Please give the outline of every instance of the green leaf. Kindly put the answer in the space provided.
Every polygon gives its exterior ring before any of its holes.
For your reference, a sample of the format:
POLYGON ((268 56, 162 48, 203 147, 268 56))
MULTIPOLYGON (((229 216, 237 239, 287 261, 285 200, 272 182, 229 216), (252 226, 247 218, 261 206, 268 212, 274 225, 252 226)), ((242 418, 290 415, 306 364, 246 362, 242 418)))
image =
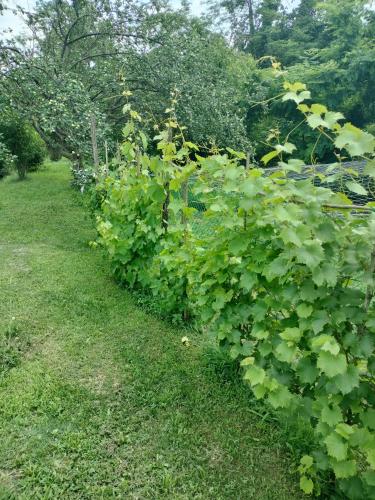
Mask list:
POLYGON ((312 104, 310 109, 312 113, 320 115, 327 113, 328 111, 327 107, 321 104, 315 103, 316 104, 312 104))
POLYGON ((163 187, 157 184, 153 184, 149 186, 148 191, 149 189, 149 194, 152 200, 160 203, 164 201, 166 196, 165 192, 163 187))
POLYGON ((315 365, 311 362, 309 358, 304 358, 299 361, 297 369, 297 374, 299 378, 303 384, 310 384, 314 383, 316 379, 319 374, 319 371, 315 365))
POLYGON ((302 331, 298 328, 295 327, 291 328, 287 328, 283 331, 280 334, 280 336, 283 340, 292 342, 296 343, 300 340, 302 336, 302 331))
POLYGON ((317 363, 318 368, 329 377, 333 377, 337 375, 345 373, 347 367, 347 363, 346 358, 344 354, 340 354, 336 356, 333 355, 329 352, 325 352, 323 351, 319 353, 317 363))
POLYGON ((277 151, 281 153, 282 152, 286 152, 284 153, 290 154, 294 151, 296 150, 296 146, 294 144, 287 142, 282 145, 283 144, 277 144, 275 148, 276 150, 277 151))
POLYGON ((253 288, 257 283, 257 277, 256 273, 251 272, 247 270, 245 270, 241 275, 240 282, 240 286, 247 292, 251 291, 253 288))
POLYGON ((146 135, 145 136, 144 132, 140 131, 139 133, 142 143, 142 145, 145 151, 147 149, 148 143, 146 135))
POLYGON ((313 462, 313 457, 312 457, 308 455, 305 455, 301 458, 300 462, 304 467, 305 465, 305 469, 309 469, 312 467, 314 460, 313 462))
POLYGON ((366 483, 370 486, 375 486, 375 471, 371 470, 368 470, 362 474, 363 477, 366 483))
POLYGON ((311 325, 314 332, 316 334, 320 333, 323 329, 325 325, 329 322, 329 318, 327 312, 324 310, 315 310, 313 314, 311 320, 311 325))
POLYGON ((274 150, 268 153, 261 158, 262 163, 263 163, 266 165, 274 158, 278 156, 279 154, 279 152, 274 150))
POLYGON ((342 394, 349 394, 354 388, 359 386, 359 373, 357 368, 353 365, 349 365, 346 372, 342 374, 338 375, 334 377, 333 381, 342 394))
POLYGON ((321 414, 321 418, 322 422, 326 423, 331 427, 333 427, 341 421, 342 421, 342 414, 339 406, 337 405, 332 405, 331 407, 327 405, 322 410, 321 414))
POLYGON ((253 178, 248 178, 243 182, 242 186, 242 190, 245 195, 250 198, 252 198, 261 192, 263 188, 263 185, 261 179, 253 178))
POLYGON ((249 244, 249 240, 245 237, 238 235, 233 238, 229 243, 229 252, 234 254, 235 255, 242 255, 246 250, 249 244))
POLYGON ((368 448, 370 449, 366 450, 366 457, 369 464, 374 470, 375 468, 375 448, 368 448))
POLYGON ((282 99, 284 101, 292 100, 298 104, 299 104, 305 100, 311 98, 311 94, 310 91, 303 91, 298 94, 295 92, 289 92, 284 95, 282 99))
POLYGON ((341 149, 345 148, 351 156, 359 156, 363 155, 367 153, 373 153, 375 144, 375 138, 370 134, 361 130, 349 123, 347 123, 337 132, 337 136, 335 140, 335 146, 341 149))
POLYGON ((336 478, 342 479, 344 478, 348 478, 356 475, 357 471, 357 467, 356 462, 355 460, 342 461, 332 460, 332 464, 333 468, 336 478))
POLYGON ((296 309, 297 313, 300 318, 307 318, 311 315, 313 311, 313 307, 310 305, 305 303, 301 303, 303 304, 298 305, 296 309))
POLYGON ((272 342, 264 341, 258 344, 257 348, 261 355, 264 357, 268 356, 273 350, 273 347, 271 343, 272 342))
POLYGON ((297 106, 297 109, 304 113, 307 113, 310 109, 310 107, 305 104, 301 104, 297 106))
POLYGON ((375 430, 375 409, 371 408, 369 408, 362 414, 361 419, 364 424, 365 425, 369 428, 373 430, 375 430))
POLYGON ((315 284, 320 287, 325 283, 329 286, 335 286, 337 282, 338 274, 336 267, 331 263, 322 263, 320 267, 314 268, 312 274, 312 278, 315 284))
POLYGON ((324 121, 321 117, 321 116, 314 114, 312 114, 307 117, 307 122, 312 129, 315 129, 319 127, 329 128, 329 127, 328 123, 324 121))
POLYGON ((127 122, 124 128, 123 129, 123 135, 125 138, 129 136, 134 130, 134 123, 132 122, 127 122))
POLYGON ((265 378, 266 374, 265 370, 260 367, 256 365, 249 365, 246 369, 245 375, 244 376, 244 380, 245 380, 249 381, 252 386, 259 385, 257 384, 262 384, 265 378))
POLYGON ((255 323, 251 331, 251 335, 256 338, 260 340, 263 340, 268 338, 269 336, 269 332, 264 330, 264 327, 260 324, 255 323))
POLYGON ((293 360, 296 355, 297 351, 297 347, 294 344, 290 346, 287 342, 280 342, 275 351, 275 355, 280 361, 289 363, 293 360))
POLYGON ((288 407, 291 401, 292 397, 292 396, 286 386, 280 385, 277 389, 269 393, 268 400, 271 405, 275 408, 284 408, 288 407))
POLYGON ((373 178, 375 178, 375 160, 368 160, 365 166, 364 170, 364 174, 373 178))
POLYGON ((337 341, 333 336, 329 335, 320 335, 312 340, 311 344, 313 349, 316 351, 316 350, 320 350, 328 352, 335 356, 339 354, 340 350, 340 346, 337 341))
POLYGON ((346 440, 349 440, 350 436, 354 433, 354 431, 353 427, 345 423, 340 423, 336 426, 335 430, 338 434, 346 440))
POLYGON ((262 385, 257 385, 254 387, 252 387, 252 390, 254 394, 257 399, 262 399, 265 395, 267 391, 266 387, 262 385))
POLYGON ((247 357, 243 359, 240 364, 242 366, 246 366, 253 365, 254 363, 255 358, 253 357, 247 357))
POLYGON ((288 162, 279 162, 278 165, 282 167, 284 170, 299 173, 301 173, 303 165, 304 166, 305 166, 305 162, 299 159, 289 159, 288 162))
POLYGON ((347 455, 348 445, 335 431, 325 438, 324 443, 326 444, 327 450, 329 455, 334 458, 338 461, 346 460, 347 455))
POLYGON ((311 268, 316 267, 324 258, 324 251, 321 245, 318 241, 310 240, 304 241, 304 246, 300 248, 296 249, 295 253, 296 255, 297 262, 304 264, 311 268))
POLYGON ((306 90, 306 84, 305 84, 301 82, 296 82, 292 83, 287 81, 285 81, 283 85, 283 87, 285 90, 289 90, 293 92, 297 92, 299 91, 306 90))
POLYGON ((361 195, 366 196, 368 193, 366 189, 360 184, 356 182, 352 181, 349 181, 345 183, 347 188, 351 191, 359 195, 361 195))
POLYGON ((302 246, 302 242, 295 228, 291 227, 284 227, 280 233, 280 235, 282 239, 285 244, 290 243, 291 243, 297 246, 297 247, 301 247, 302 246))
POLYGON ((226 150, 233 156, 240 159, 246 159, 246 154, 242 152, 236 151, 229 147, 227 147, 226 150))
POLYGON ((366 496, 361 479, 355 476, 356 477, 352 477, 345 479, 340 479, 340 488, 343 492, 345 494, 345 498, 352 500, 365 500, 366 496))
POLYGON ((230 301, 233 295, 233 290, 230 290, 227 292, 221 288, 217 288, 212 295, 216 298, 215 299, 212 304, 212 307, 214 311, 218 311, 222 309, 224 306, 226 302, 230 301))
POLYGON ((310 494, 313 492, 314 486, 313 481, 309 478, 307 476, 303 475, 300 479, 300 487, 301 489, 304 493, 309 495, 310 494))
POLYGON ((268 266, 263 273, 263 275, 268 279, 266 280, 271 281, 275 278, 279 276, 284 276, 287 269, 288 269, 287 262, 284 257, 285 256, 281 255, 280 256, 273 260, 268 266))
POLYGON ((372 443, 372 433, 366 428, 359 427, 361 428, 355 428, 349 440, 350 446, 358 447, 364 449, 370 443, 372 443))
POLYGON ((324 119, 325 121, 328 125, 331 130, 338 121, 344 119, 344 115, 342 113, 338 112, 327 112, 325 115, 324 119))

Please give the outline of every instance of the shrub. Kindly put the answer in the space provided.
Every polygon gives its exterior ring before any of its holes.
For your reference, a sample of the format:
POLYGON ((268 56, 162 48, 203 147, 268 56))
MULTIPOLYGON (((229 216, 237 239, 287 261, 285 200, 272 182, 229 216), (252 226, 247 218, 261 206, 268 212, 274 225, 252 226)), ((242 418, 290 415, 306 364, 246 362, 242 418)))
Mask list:
MULTIPOLYGON (((184 141, 183 132, 171 116, 164 131, 158 136, 160 156, 147 157, 142 133, 137 128, 137 114, 131 111, 131 119, 125 129, 126 141, 123 147, 125 165, 122 172, 103 181, 98 188, 106 193, 98 226, 101 242, 107 249, 115 272, 128 286, 148 288, 168 312, 191 315, 204 331, 216 338, 222 349, 242 367, 244 378, 257 398, 264 399, 273 407, 304 418, 314 432, 315 445, 300 463, 301 487, 306 494, 320 493, 319 477, 330 473, 347 498, 375 498, 375 342, 375 213, 362 218, 352 215, 350 198, 317 185, 311 179, 297 180, 288 178, 288 172, 301 170, 303 162, 296 158, 285 160, 296 148, 288 140, 263 157, 263 164, 278 157, 279 170, 268 177, 261 168, 246 169, 243 164, 245 155, 229 149, 227 154, 190 157, 195 145, 184 141), (193 194, 203 207, 200 215, 211 230, 203 237, 191 229, 195 210, 187 204, 186 185, 193 173, 193 194)), ((310 128, 327 137, 335 145, 338 162, 322 180, 326 183, 341 181, 351 192, 363 194, 364 189, 350 170, 342 166, 340 152, 356 157, 370 156, 365 174, 374 177, 375 137, 347 123, 342 124, 343 116, 319 104, 306 105, 310 95, 303 84, 285 82, 286 93, 283 99, 295 101, 310 128)))
POLYGON ((37 170, 46 156, 46 148, 44 143, 38 134, 30 125, 17 119, 13 119, 1 124, 0 125, 0 131, 3 135, 5 144, 11 153, 15 158, 15 165, 20 179, 25 179, 27 172, 28 172, 37 170))
POLYGON ((14 158, 10 153, 8 149, 4 143, 3 142, 1 134, 0 137, 0 179, 4 177, 9 174, 14 161, 14 158))
POLYGON ((72 178, 71 185, 76 189, 82 192, 89 190, 93 185, 95 181, 95 174, 93 169, 88 167, 82 167, 77 164, 73 164, 72 169, 72 178))

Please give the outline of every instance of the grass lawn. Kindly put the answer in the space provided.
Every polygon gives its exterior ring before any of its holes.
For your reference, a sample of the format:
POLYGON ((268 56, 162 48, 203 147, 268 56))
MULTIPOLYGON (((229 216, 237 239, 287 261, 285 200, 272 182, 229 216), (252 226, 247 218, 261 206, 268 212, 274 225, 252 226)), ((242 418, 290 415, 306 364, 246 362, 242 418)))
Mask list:
POLYGON ((92 222, 69 185, 69 170, 66 163, 51 164, 22 183, 11 176, 0 183, 0 499, 215 499, 301 499, 294 470, 282 444, 281 431, 253 413, 250 396, 246 388, 215 376, 204 361, 201 337, 188 333, 192 341, 190 348, 181 344, 181 337, 187 333, 149 315, 136 305, 131 295, 117 286, 111 278, 107 264, 98 250, 91 249, 87 243, 96 237, 92 222))

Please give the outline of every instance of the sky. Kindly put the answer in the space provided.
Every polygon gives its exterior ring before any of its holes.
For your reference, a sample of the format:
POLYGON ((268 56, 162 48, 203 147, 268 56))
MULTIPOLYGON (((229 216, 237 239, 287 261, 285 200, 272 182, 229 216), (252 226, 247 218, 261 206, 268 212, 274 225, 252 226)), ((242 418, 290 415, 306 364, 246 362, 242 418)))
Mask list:
MULTIPOLYGON (((4 15, 0 17, 0 32, 6 29, 11 28, 16 35, 22 30, 22 22, 14 15, 10 11, 5 11, 4 15)), ((36 0, 8 0, 7 3, 8 8, 13 8, 17 5, 23 7, 28 10, 32 10, 32 9, 36 2, 36 0)), ((192 8, 192 12, 197 15, 201 14, 203 10, 202 4, 203 4, 202 0, 191 0, 192 8)), ((173 0, 170 2, 178 7, 180 3, 179 0, 173 0)))

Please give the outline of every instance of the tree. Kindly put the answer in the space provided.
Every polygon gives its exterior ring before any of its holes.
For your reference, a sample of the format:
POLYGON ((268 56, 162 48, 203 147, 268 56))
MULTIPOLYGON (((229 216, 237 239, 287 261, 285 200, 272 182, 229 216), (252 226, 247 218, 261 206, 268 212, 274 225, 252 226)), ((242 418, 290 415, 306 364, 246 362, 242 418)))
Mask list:
POLYGON ((222 147, 229 146, 243 148, 250 148, 244 121, 247 104, 247 89, 252 76, 258 71, 252 57, 234 51, 228 47, 222 36, 210 32, 205 24, 196 19, 190 19, 182 12, 177 13, 166 13, 159 17, 159 22, 169 26, 169 31, 163 43, 142 54, 130 53, 125 56, 126 75, 136 108, 150 118, 151 124, 157 124, 165 119, 165 110, 169 107, 172 91, 177 90, 177 100, 176 111, 179 122, 187 127, 188 139, 202 145, 213 143, 222 147), (139 86, 136 77, 146 82, 148 86, 139 86))
POLYGON ((223 0, 219 2, 212 0, 209 3, 209 17, 215 26, 226 26, 225 30, 234 46, 239 49, 250 53, 256 57, 261 57, 269 53, 267 51, 268 40, 273 37, 272 33, 278 30, 278 22, 282 17, 284 11, 281 0, 223 0))
POLYGON ((35 14, 19 8, 19 13, 23 15, 30 35, 0 42, 1 90, 12 99, 13 104, 21 115, 28 119, 43 138, 51 150, 59 149, 66 156, 80 162, 90 155, 90 123, 93 116, 96 118, 99 144, 111 133, 111 127, 117 124, 120 109, 124 103, 120 70, 123 56, 137 40, 138 47, 157 42, 159 33, 147 33, 147 27, 143 28, 144 19, 153 9, 148 6, 136 7, 131 0, 120 3, 109 0, 75 0, 71 2, 64 0, 42 0, 37 6, 35 14))

